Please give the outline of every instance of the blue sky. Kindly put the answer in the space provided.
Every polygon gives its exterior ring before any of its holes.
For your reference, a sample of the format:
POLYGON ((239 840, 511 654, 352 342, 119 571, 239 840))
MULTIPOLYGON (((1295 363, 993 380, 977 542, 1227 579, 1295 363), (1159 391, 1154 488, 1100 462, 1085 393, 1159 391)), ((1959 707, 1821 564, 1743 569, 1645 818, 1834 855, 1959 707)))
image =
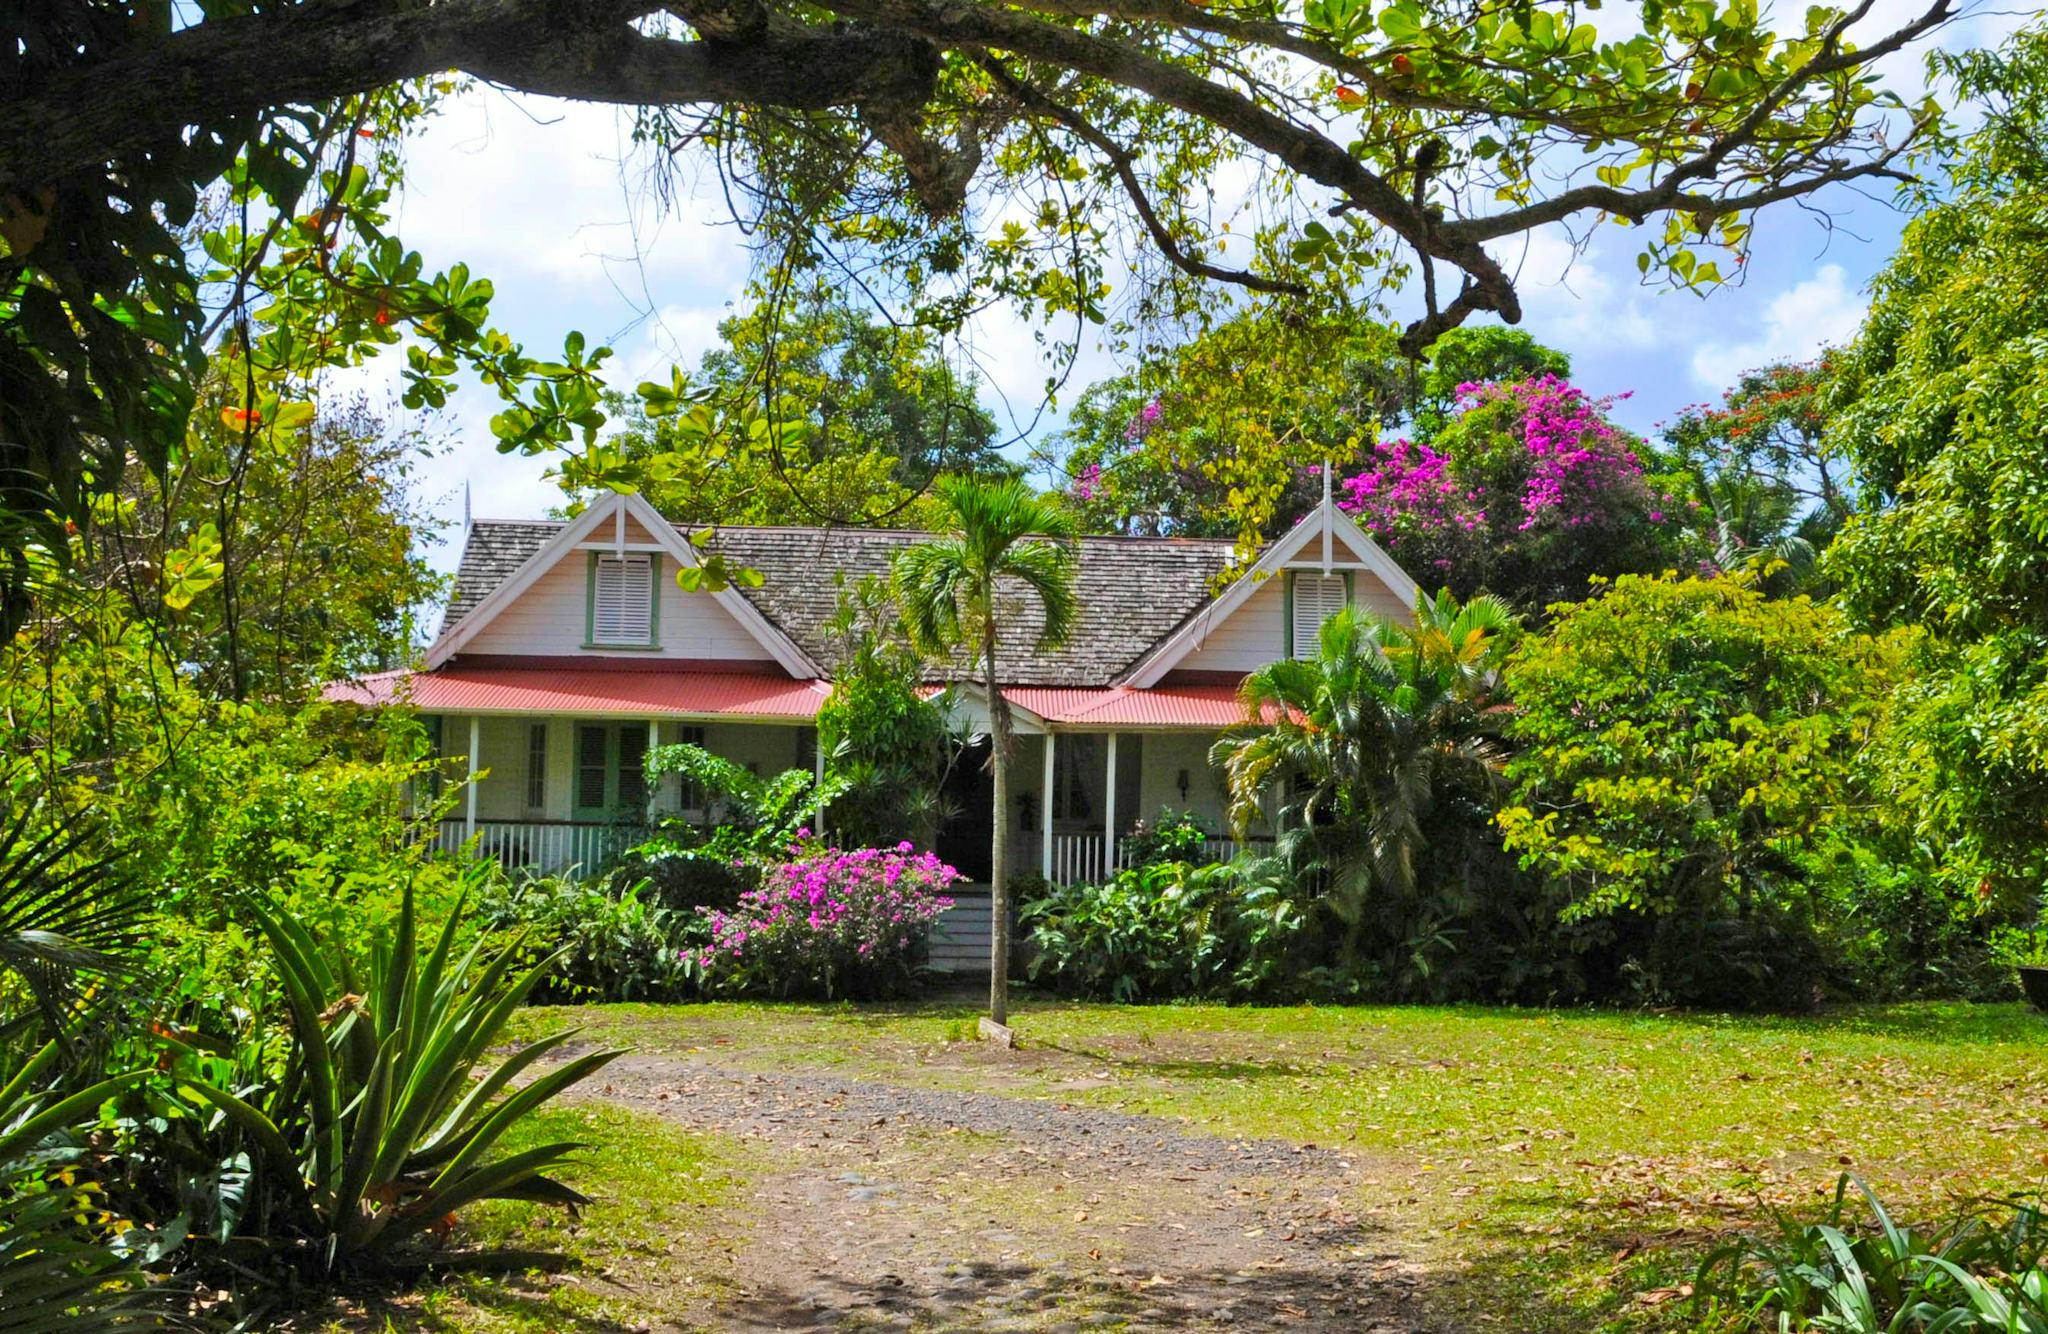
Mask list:
MULTIPOLYGON (((435 268, 460 260, 496 283, 496 322, 537 354, 553 351, 572 328, 616 348, 613 381, 628 386, 678 363, 693 366, 746 282, 748 255, 711 181, 685 182, 684 196, 664 211, 631 164, 628 119, 611 108, 515 97, 480 87, 455 100, 408 149, 409 182, 397 205, 397 232, 435 268)), ((1807 208, 1786 204, 1760 218, 1746 281, 1705 298, 1640 287, 1632 235, 1602 230, 1576 252, 1562 231, 1549 230, 1499 254, 1512 268, 1519 260, 1527 331, 1573 356, 1576 381, 1594 394, 1633 394, 1616 408, 1620 420, 1645 433, 1687 404, 1713 399, 1739 370, 1781 357, 1805 357, 1852 337, 1865 306, 1864 288, 1896 243, 1900 222, 1882 185, 1862 193, 1837 189, 1807 208)), ((497 455, 487 427, 496 400, 473 386, 458 394, 440 423, 448 448, 422 471, 427 495, 459 530, 465 484, 477 517, 535 516, 560 498, 538 461, 497 455)), ((1028 326, 997 314, 972 330, 966 351, 984 380, 984 400, 1008 431, 1032 424, 1047 371, 1028 326)), ((1947 30, 1947 46, 1993 40, 2020 20, 2009 12, 1987 12, 1947 30)), ((1116 365, 1099 347, 1086 346, 1062 401, 1116 365)), ((1909 96, 1917 91, 1919 55, 1890 62, 1891 85, 1909 96)), ((381 400, 396 382, 396 357, 360 377, 381 400)), ((456 553, 446 540, 432 554, 447 569, 456 553)), ((1904 13, 1905 0, 1880 0, 1879 10, 1904 13)), ((1041 432, 1057 417, 1035 419, 1041 432)))

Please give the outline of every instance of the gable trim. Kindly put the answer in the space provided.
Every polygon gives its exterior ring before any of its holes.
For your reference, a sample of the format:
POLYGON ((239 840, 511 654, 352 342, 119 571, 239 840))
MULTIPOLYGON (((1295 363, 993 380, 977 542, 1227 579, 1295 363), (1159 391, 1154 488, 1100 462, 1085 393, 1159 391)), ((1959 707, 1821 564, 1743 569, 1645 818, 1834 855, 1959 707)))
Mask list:
POLYGON ((1332 573, 1341 568, 1332 561, 1334 543, 1343 543, 1357 558, 1355 566, 1368 571, 1412 608, 1420 591, 1414 580, 1349 517, 1327 497, 1313 516, 1270 545, 1257 562, 1227 589, 1193 614, 1185 624, 1144 657, 1124 676, 1123 683, 1140 688, 1150 687, 1206 641, 1212 632, 1260 589, 1269 578, 1284 577, 1289 568, 1328 568, 1332 573), (1321 560, 1302 555, 1314 543, 1320 544, 1321 560))
MULTIPOLYGON (((550 541, 483 598, 457 625, 446 629, 425 656, 428 671, 441 666, 570 552, 587 544, 593 546, 613 545, 591 540, 601 523, 610 518, 622 547, 627 517, 636 521, 655 538, 654 546, 674 557, 679 568, 695 568, 699 564, 693 544, 655 511, 646 498, 636 494, 604 496, 567 524, 550 541)), ((822 675, 817 666, 733 587, 709 595, 792 677, 812 680, 822 675)))

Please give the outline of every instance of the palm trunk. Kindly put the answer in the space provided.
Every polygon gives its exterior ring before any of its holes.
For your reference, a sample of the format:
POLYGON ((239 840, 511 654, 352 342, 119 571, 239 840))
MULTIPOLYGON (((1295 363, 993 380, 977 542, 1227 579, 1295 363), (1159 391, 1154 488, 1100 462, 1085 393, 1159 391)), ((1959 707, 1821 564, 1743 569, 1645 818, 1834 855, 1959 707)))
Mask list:
POLYGON ((998 1025, 1007 1025, 1007 994, 1010 929, 1007 862, 1009 805, 1008 795, 1011 736, 1011 720, 997 680, 995 632, 991 617, 983 632, 983 653, 991 726, 991 760, 993 780, 993 819, 991 884, 990 1018, 998 1025))

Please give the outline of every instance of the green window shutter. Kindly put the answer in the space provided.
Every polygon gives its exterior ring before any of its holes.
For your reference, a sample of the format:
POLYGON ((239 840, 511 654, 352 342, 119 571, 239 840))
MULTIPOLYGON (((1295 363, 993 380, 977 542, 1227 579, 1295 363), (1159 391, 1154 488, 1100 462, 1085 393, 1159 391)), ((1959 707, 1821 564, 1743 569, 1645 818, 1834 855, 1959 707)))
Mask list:
POLYGON ((638 820, 647 805, 647 794, 644 765, 649 739, 649 726, 644 723, 625 723, 618 726, 618 770, 615 812, 638 820))

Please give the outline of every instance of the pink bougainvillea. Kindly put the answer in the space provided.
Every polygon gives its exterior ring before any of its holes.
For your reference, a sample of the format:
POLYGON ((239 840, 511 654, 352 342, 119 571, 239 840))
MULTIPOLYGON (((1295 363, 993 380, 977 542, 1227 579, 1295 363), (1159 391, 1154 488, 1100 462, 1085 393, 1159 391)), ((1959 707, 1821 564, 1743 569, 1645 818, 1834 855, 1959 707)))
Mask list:
POLYGON ((709 913, 711 943, 694 954, 708 987, 715 990, 837 996, 882 994, 907 979, 921 958, 933 923, 953 902, 942 893, 962 877, 954 868, 905 841, 890 849, 868 848, 849 850, 816 847, 803 831, 788 862, 771 870, 762 886, 741 895, 733 911, 709 913))
POLYGON ((1586 577, 1660 568, 1676 557, 1683 534, 1665 519, 1678 502, 1651 490, 1633 438, 1607 418, 1615 399, 1593 397, 1558 377, 1548 375, 1523 381, 1460 385, 1457 414, 1429 441, 1380 441, 1363 470, 1338 482, 1339 503, 1420 580, 1450 585, 1464 595, 1485 587, 1531 607, 1583 595, 1586 577))
POLYGON ((1594 398, 1552 374, 1529 380, 1509 383, 1459 385, 1459 405, 1468 412, 1499 403, 1520 416, 1522 445, 1529 459, 1520 499, 1519 529, 1525 531, 1547 522, 1573 528, 1603 518, 1610 507, 1609 494, 1618 489, 1640 489, 1643 469, 1626 436, 1606 420, 1614 398, 1594 398))

